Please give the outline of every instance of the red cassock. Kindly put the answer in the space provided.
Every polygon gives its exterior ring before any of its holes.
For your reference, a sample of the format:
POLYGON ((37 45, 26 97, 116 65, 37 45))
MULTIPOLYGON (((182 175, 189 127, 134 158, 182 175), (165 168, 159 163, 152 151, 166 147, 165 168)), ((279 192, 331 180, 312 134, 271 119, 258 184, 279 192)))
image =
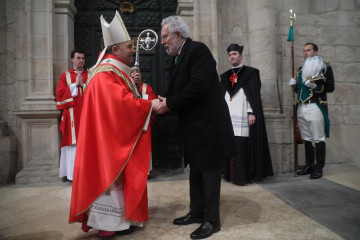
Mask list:
MULTIPOLYGON (((152 87, 148 84, 146 84, 146 88, 145 92, 148 96, 148 99, 151 100, 156 99, 157 97, 155 93, 153 91, 152 87)), ((140 93, 144 93, 143 90, 144 83, 141 83, 139 89, 140 93)))
MULTIPOLYGON (((156 99, 157 97, 152 88, 149 84, 141 83, 139 89, 140 94, 143 96, 144 96, 144 93, 147 94, 147 99, 150 100, 156 99), (145 90, 144 92, 144 85, 146 85, 145 90)), ((151 117, 150 125, 153 126, 155 119, 155 117, 153 113, 151 117)), ((151 134, 151 129, 150 127, 146 134, 151 134)))
MULTIPOLYGON (((151 135, 142 129, 151 110, 151 101, 135 97, 126 80, 130 81, 128 75, 122 70, 109 63, 105 63, 98 66, 94 71, 101 68, 104 70, 97 73, 88 81, 88 85, 85 91, 85 96, 81 119, 74 171, 74 181, 73 179, 69 222, 83 221, 84 215, 92 203, 114 183, 118 177, 122 174, 124 197, 126 209, 126 219, 138 222, 145 222, 148 218, 147 183, 151 149, 151 135)), ((104 58, 112 58, 118 59, 111 55, 105 55, 104 58)))
MULTIPOLYGON (((56 97, 57 105, 57 109, 63 110, 60 126, 59 128, 62 133, 62 138, 61 147, 68 146, 76 144, 77 140, 80 122, 80 117, 83 104, 84 94, 82 88, 78 88, 78 96, 72 97, 70 89, 70 84, 76 83, 77 72, 76 74, 72 68, 68 71, 70 74, 71 83, 67 82, 66 73, 62 74, 59 80, 56 97)), ((84 69, 81 74, 85 83, 88 77, 88 72, 84 69)))

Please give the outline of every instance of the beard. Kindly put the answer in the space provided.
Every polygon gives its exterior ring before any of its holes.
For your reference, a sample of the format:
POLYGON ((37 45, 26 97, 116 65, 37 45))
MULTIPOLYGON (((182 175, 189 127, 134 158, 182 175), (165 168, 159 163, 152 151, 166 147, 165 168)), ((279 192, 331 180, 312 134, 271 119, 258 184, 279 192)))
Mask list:
POLYGON ((176 41, 173 46, 168 46, 168 49, 167 47, 166 51, 169 56, 177 56, 180 49, 181 45, 180 43, 176 41))
POLYGON ((323 69, 326 69, 326 66, 323 61, 321 57, 317 56, 311 56, 313 57, 308 57, 305 61, 302 67, 302 81, 304 82, 306 81, 308 77, 318 76, 322 73, 323 69))
POLYGON ((176 56, 177 54, 175 47, 176 46, 169 46, 167 50, 166 48, 166 51, 169 56, 176 56))

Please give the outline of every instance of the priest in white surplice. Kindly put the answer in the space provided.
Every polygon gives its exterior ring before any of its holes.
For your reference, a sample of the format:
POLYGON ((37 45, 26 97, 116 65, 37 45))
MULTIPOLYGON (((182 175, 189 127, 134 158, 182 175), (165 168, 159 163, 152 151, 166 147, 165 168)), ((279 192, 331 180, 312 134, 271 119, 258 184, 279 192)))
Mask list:
POLYGON ((237 147, 237 155, 232 159, 226 162, 224 169, 224 176, 225 180, 230 181, 236 184, 241 185, 262 180, 264 177, 273 175, 273 171, 272 166, 268 142, 262 105, 260 89, 261 85, 259 70, 242 64, 242 56, 243 47, 236 44, 230 44, 227 49, 229 61, 232 67, 231 69, 221 74, 221 84, 224 90, 224 96, 229 108, 231 118, 237 147))

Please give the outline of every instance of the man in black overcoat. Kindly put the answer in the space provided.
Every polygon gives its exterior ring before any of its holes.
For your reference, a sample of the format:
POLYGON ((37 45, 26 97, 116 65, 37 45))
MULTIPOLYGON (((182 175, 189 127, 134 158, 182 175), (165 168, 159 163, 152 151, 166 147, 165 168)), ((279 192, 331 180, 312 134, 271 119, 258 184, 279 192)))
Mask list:
POLYGON ((233 130, 227 105, 223 97, 216 68, 216 62, 207 46, 203 43, 194 41, 189 38, 189 30, 183 19, 178 16, 171 16, 162 20, 161 39, 168 55, 174 57, 174 67, 170 79, 166 97, 158 96, 161 102, 157 112, 162 114, 170 110, 178 114, 180 126, 183 133, 185 167, 188 163, 190 167, 190 211, 186 216, 174 219, 173 223, 177 225, 185 225, 195 223, 202 223, 199 228, 189 235, 193 239, 203 239, 220 230, 220 216, 219 211, 220 199, 221 169, 223 162, 232 157, 234 148, 233 130))
POLYGON ((236 142, 237 152, 236 157, 227 161, 225 165, 224 174, 225 179, 241 185, 254 181, 261 181, 264 177, 273 175, 273 171, 264 117, 261 96, 261 83, 259 70, 249 66, 242 65, 242 56, 243 46, 231 43, 227 49, 230 64, 232 65, 232 68, 220 75, 223 91, 223 95, 226 101, 229 106, 230 114, 233 124, 236 142))

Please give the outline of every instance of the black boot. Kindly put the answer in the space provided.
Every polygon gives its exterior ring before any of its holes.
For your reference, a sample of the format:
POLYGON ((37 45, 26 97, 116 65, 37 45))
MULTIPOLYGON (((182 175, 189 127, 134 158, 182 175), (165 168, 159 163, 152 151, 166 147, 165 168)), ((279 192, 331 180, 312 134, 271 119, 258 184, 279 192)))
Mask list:
POLYGON ((326 146, 325 142, 320 142, 315 144, 316 150, 316 166, 314 172, 310 175, 310 179, 318 179, 322 177, 323 175, 323 169, 325 164, 326 146))
POLYGON ((306 164, 304 168, 299 170, 297 173, 298 175, 302 175, 311 174, 313 173, 314 167, 315 153, 314 148, 312 144, 313 143, 309 141, 305 141, 305 152, 306 164))

